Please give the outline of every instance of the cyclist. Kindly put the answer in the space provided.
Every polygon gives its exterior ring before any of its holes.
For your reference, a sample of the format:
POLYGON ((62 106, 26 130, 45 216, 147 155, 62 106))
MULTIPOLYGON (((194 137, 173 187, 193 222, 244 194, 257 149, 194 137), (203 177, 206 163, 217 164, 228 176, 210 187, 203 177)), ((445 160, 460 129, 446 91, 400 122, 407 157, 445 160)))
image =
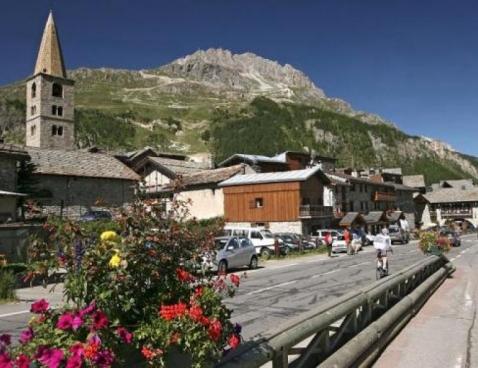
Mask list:
POLYGON ((382 233, 377 235, 374 240, 374 247, 377 251, 377 269, 382 269, 385 274, 388 274, 388 252, 393 254, 393 250, 391 244, 391 239, 386 228, 382 228, 382 233))

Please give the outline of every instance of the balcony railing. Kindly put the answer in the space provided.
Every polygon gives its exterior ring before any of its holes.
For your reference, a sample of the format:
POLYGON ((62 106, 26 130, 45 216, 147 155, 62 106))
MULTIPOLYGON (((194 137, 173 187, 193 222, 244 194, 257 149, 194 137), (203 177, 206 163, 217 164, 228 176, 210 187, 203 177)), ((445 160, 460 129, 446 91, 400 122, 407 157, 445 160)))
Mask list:
POLYGON ((314 205, 301 205, 299 209, 299 217, 302 218, 313 218, 328 217, 332 217, 333 213, 333 208, 328 206, 314 205))
POLYGON ((374 192, 372 196, 373 201, 378 202, 395 202, 397 198, 395 193, 391 192, 380 192, 376 191, 378 192, 374 192))
MULTIPOLYGON (((468 217, 472 217, 473 213, 471 208, 459 208, 457 209, 441 209, 440 212, 442 218, 451 218, 468 217)), ((436 211, 431 211, 431 216, 436 218, 436 211)))

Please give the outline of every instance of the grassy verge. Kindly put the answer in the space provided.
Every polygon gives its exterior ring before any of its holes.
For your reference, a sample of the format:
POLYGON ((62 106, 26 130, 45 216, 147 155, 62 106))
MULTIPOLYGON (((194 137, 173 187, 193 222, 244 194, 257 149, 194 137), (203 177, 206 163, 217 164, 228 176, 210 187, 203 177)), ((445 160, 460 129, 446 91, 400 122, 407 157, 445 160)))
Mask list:
MULTIPOLYGON (((326 254, 328 249, 324 246, 320 246, 319 248, 315 249, 311 249, 305 250, 302 252, 295 251, 291 252, 286 256, 281 256, 280 258, 272 257, 268 260, 287 260, 300 258, 315 255, 326 254)), ((262 260, 263 263, 267 260, 262 260)))
POLYGON ((15 283, 16 279, 12 271, 0 271, 0 304, 10 302, 16 300, 15 287, 15 283))

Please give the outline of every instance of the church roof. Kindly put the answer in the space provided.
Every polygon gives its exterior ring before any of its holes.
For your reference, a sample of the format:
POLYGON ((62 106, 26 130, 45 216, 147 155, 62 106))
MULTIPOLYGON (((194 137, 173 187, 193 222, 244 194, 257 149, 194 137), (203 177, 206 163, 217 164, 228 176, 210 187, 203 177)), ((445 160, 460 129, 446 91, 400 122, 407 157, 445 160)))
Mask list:
POLYGON ((114 157, 114 156, 102 153, 91 153, 86 151, 76 150, 65 150, 25 147, 25 149, 31 157, 31 161, 36 167, 36 174, 53 175, 58 175, 82 177, 103 178, 137 181, 141 178, 131 169, 114 157))
POLYGON ((57 77, 66 78, 66 72, 61 48, 56 27, 53 18, 52 12, 50 12, 43 34, 36 63, 34 74, 42 73, 57 77))

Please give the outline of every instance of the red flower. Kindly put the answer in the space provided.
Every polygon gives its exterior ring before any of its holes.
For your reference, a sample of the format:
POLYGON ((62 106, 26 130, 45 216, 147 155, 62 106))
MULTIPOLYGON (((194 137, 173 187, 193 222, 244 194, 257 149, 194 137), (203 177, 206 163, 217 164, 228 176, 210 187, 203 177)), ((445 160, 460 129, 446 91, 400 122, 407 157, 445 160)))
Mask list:
POLYGON ((160 308, 160 312, 159 313, 162 318, 166 320, 170 320, 183 316, 186 312, 187 308, 186 304, 180 302, 180 303, 169 306, 162 305, 160 308))
POLYGON ((237 287, 239 287, 240 281, 240 277, 234 274, 231 274, 230 277, 231 282, 237 287))
POLYGON ((240 342, 240 341, 239 337, 235 334, 232 334, 228 339, 228 343, 231 348, 231 349, 235 349, 239 346, 240 342))
POLYGON ((194 293, 194 297, 197 298, 201 297, 203 293, 203 287, 201 286, 199 286, 195 289, 194 293))
POLYGON ((103 312, 99 310, 93 314, 93 324, 92 328, 95 330, 99 330, 103 328, 107 327, 109 322, 106 314, 103 312))
POLYGON ((218 341, 221 335, 222 331, 222 327, 221 322, 215 319, 211 321, 211 322, 208 329, 208 334, 210 338, 214 341, 218 341))
POLYGON ((58 329, 65 330, 71 329, 73 326, 73 317, 72 313, 67 312, 60 316, 57 322, 56 326, 58 329))
POLYGON ((152 360, 153 359, 157 356, 161 356, 163 355, 163 351, 160 349, 155 349, 153 350, 145 346, 143 346, 141 352, 144 357, 148 360, 152 360))
POLYGON ((92 360, 96 359, 100 347, 100 343, 96 341, 92 341, 94 342, 90 342, 84 349, 84 353, 85 357, 89 360, 92 360))
POLYGON ((202 319, 203 315, 203 311, 201 307, 199 306, 193 305, 189 310, 189 312, 188 313, 192 320, 198 322, 202 319))
POLYGON ((185 270, 181 268, 177 268, 176 271, 177 278, 182 282, 187 282, 194 281, 194 277, 188 272, 185 270))
POLYGON ((49 307, 49 303, 44 299, 40 299, 32 304, 31 307, 31 312, 37 314, 41 314, 47 311, 49 307))
POLYGON ((129 344, 132 342, 133 338, 133 334, 123 327, 119 327, 118 329, 117 327, 116 333, 118 336, 124 343, 129 344))
POLYGON ((20 354, 17 358, 15 362, 15 367, 20 368, 29 368, 30 366, 31 361, 29 357, 24 354, 20 354))
POLYGON ((82 343, 81 342, 77 342, 69 348, 69 350, 72 354, 73 355, 83 356, 84 354, 84 347, 82 343))

